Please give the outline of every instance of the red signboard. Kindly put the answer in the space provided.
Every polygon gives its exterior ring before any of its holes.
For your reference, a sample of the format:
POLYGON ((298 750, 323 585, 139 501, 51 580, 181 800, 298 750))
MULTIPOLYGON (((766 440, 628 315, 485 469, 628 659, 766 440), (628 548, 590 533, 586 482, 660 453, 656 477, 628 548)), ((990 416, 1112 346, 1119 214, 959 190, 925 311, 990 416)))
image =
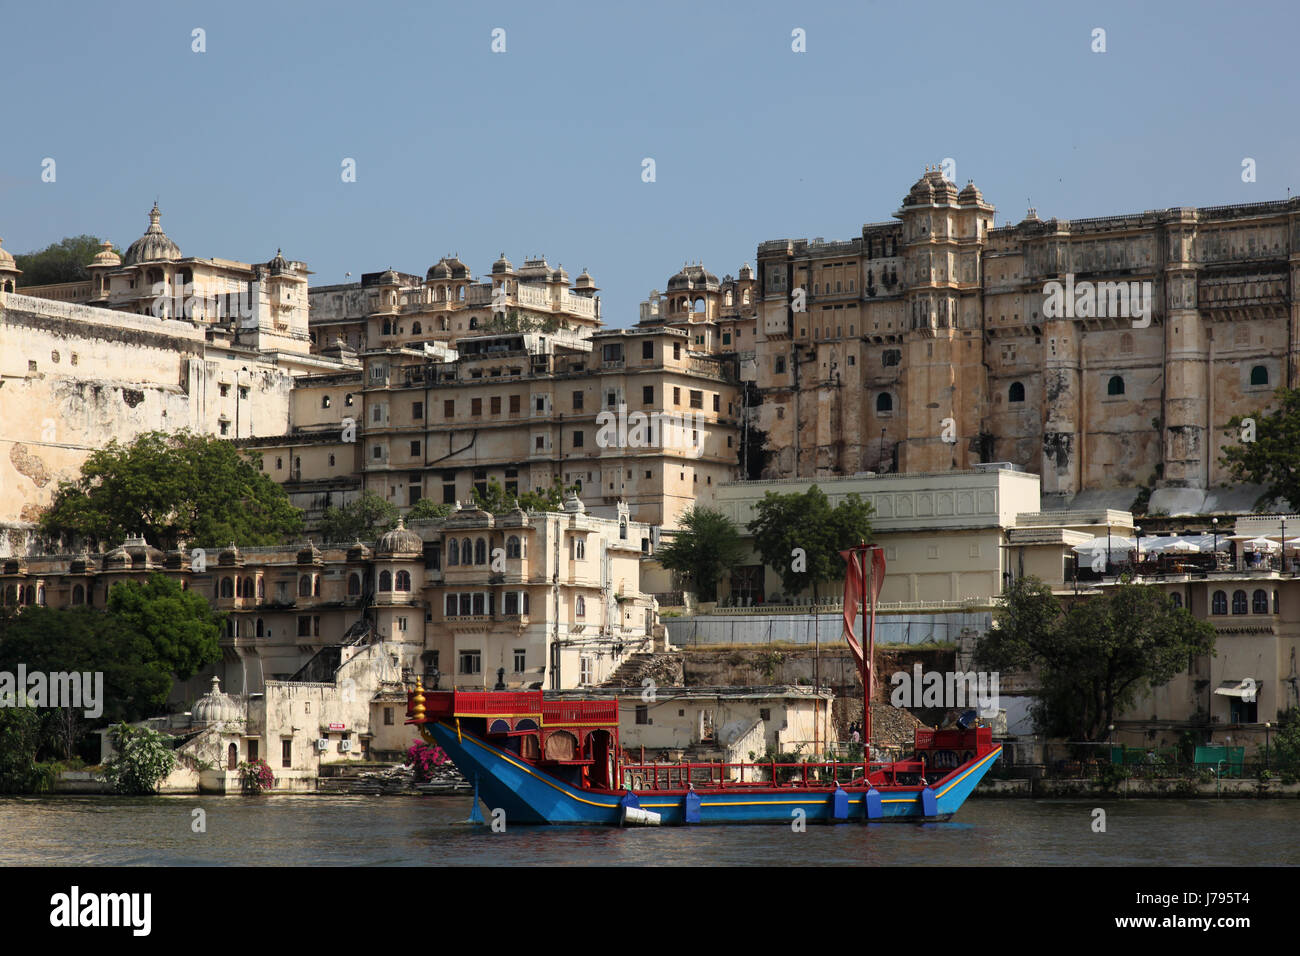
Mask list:
POLYGON ((331 731, 341 731, 346 729, 344 723, 333 723, 333 722, 328 725, 328 729, 331 731))

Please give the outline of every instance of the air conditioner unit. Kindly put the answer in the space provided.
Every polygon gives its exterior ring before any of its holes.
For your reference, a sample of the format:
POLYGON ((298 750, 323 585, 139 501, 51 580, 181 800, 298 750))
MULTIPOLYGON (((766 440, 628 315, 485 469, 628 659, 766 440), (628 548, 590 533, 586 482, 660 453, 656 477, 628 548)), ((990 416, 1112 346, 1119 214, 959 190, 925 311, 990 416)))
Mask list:
POLYGON ((342 740, 340 743, 340 752, 347 752, 351 751, 352 747, 352 740, 342 740))
POLYGON ((323 752, 327 750, 330 742, 328 738, 319 738, 316 743, 318 752, 323 752))

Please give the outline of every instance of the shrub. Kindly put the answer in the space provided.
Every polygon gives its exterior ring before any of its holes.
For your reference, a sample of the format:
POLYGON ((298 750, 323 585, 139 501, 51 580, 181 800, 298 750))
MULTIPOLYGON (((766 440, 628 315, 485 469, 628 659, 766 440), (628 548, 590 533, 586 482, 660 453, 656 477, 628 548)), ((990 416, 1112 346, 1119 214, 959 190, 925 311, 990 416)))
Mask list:
POLYGON ((264 791, 273 788, 275 784, 275 778, 269 765, 263 760, 259 760, 254 763, 246 762, 240 763, 237 768, 240 776, 242 790, 246 794, 259 794, 264 791))
POLYGON ((176 766, 176 757, 170 746, 173 738, 146 728, 135 728, 122 722, 109 732, 117 752, 104 764, 104 775, 115 792, 123 794, 155 794, 160 783, 176 766))
POLYGON ((417 779, 421 782, 428 782, 432 777, 433 768, 448 762, 448 757, 441 747, 435 745, 431 746, 421 740, 416 740, 407 752, 407 762, 414 768, 417 779))

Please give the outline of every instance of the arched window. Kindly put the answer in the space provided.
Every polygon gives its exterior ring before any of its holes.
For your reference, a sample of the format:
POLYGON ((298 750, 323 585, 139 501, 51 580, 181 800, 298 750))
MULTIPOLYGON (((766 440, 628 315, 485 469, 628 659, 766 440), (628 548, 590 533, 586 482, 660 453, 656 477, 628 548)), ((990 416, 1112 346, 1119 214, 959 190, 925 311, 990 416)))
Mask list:
POLYGON ((892 397, 887 393, 880 393, 877 398, 876 403, 876 412, 892 412, 892 397))
POLYGON ((234 597, 234 584, 233 579, 229 577, 222 578, 220 586, 220 596, 224 598, 234 597))
POLYGON ((1008 401, 1011 403, 1020 403, 1025 401, 1025 389, 1023 383, 1019 382, 1013 382, 1009 389, 1008 401))
POLYGON ((390 335, 392 331, 392 326, 391 322, 386 318, 382 323, 382 329, 381 334, 386 335, 390 335))
POLYGON ((469 329, 474 330, 478 328, 478 322, 477 317, 471 317, 469 320, 469 329))
POLYGON ((507 539, 506 548, 506 554, 507 558, 518 558, 521 556, 520 541, 519 537, 512 535, 507 539))
POLYGON ((484 538, 480 538, 476 540, 474 552, 475 559, 474 563, 478 565, 487 563, 486 543, 484 538))
POLYGON ((1269 610, 1269 604, 1268 595, 1266 591, 1262 589, 1256 589, 1252 595, 1252 613, 1259 614, 1267 614, 1269 610))
POLYGON ((260 638, 265 636, 264 620, 259 617, 256 621, 255 630, 256 637, 260 638))
POLYGON ((469 538, 463 538, 461 544, 462 564, 469 565, 473 563, 473 545, 469 538))
POLYGON ((1226 591, 1218 590, 1213 593, 1212 600, 1212 608, 1211 613, 1215 615, 1222 615, 1227 614, 1227 600, 1226 591))
POLYGON ((355 572, 349 575, 347 592, 349 596, 355 596, 360 594, 361 590, 361 584, 360 575, 355 572))
POLYGON ((380 573, 378 590, 382 592, 391 592, 392 588, 392 576, 390 571, 385 570, 380 573))
POLYGON ((36 594, 35 587, 31 585, 26 587, 24 604, 33 605, 36 603, 36 594))
POLYGON ((299 597, 311 597, 312 589, 311 575, 302 575, 300 578, 298 591, 299 597))
POLYGON ((395 590, 401 592, 409 592, 411 588, 411 580, 409 572, 405 570, 399 570, 396 575, 396 579, 395 590))
POLYGON ((1257 365, 1251 369, 1250 380, 1250 384, 1254 386, 1269 385, 1269 374, 1267 368, 1261 365, 1257 365))
POLYGON ((1236 590, 1233 595, 1232 602, 1232 613, 1235 615, 1247 613, 1248 604, 1245 590, 1236 590))
POLYGON ((74 586, 72 593, 72 605, 81 605, 85 603, 85 592, 83 586, 79 584, 74 586))
POLYGON ((1181 593, 1174 592, 1170 595, 1172 606, 1176 608, 1182 608, 1183 604, 1181 593))
POLYGON ((1125 386, 1123 378, 1119 375, 1115 375, 1110 378, 1107 385, 1107 394, 1111 396, 1125 395, 1125 386))
POLYGON ((313 575, 313 594, 317 597, 321 596, 321 575, 313 575))
POLYGON ((238 748, 235 743, 231 743, 228 748, 227 765, 228 770, 233 771, 237 769, 238 765, 238 748))
POLYGON ((46 606, 46 590, 44 585, 41 585, 38 589, 37 603, 42 606, 46 606))
POLYGON ((281 457, 276 457, 276 469, 280 471, 283 467, 283 461, 281 457))
POLYGON ((626 540, 628 536, 628 529, 627 522, 621 519, 620 524, 620 540, 626 540))
POLYGON ((257 577, 257 596, 260 600, 265 598, 265 579, 262 577, 257 577))
POLYGON ((1273 612, 1275 615, 1280 613, 1280 608, 1279 593, 1277 589, 1272 592, 1273 608, 1273 612))
POLYGON ((456 539, 452 538, 448 540, 447 555, 447 562, 448 566, 457 566, 459 563, 459 545, 456 539))
POLYGON ((585 616, 585 598, 579 595, 576 599, 576 604, 575 615, 580 618, 585 616))
POLYGON ((422 327, 420 322, 417 321, 412 324, 412 334, 422 334, 422 327))

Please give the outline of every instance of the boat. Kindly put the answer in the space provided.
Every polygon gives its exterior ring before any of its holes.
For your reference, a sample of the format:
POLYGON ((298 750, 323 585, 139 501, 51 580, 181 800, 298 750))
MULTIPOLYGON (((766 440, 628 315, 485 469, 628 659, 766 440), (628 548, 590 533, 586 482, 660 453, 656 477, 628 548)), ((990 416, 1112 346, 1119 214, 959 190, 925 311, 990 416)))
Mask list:
MULTIPOLYGON (((475 789, 475 795, 495 818, 501 813, 510 824, 636 826, 742 823, 932 822, 950 820, 1000 755, 1001 747, 992 740, 992 730, 968 712, 953 729, 916 729, 912 754, 901 760, 872 760, 867 746, 862 760, 795 763, 649 762, 626 753, 620 746, 618 700, 549 700, 541 690, 495 691, 426 690, 419 681, 408 693, 407 723, 414 726, 426 742, 440 746, 475 789)), ((844 635, 859 666, 864 688, 864 740, 870 741, 870 705, 873 674, 875 608, 885 569, 882 549, 865 544, 841 553, 846 562, 844 635), (858 606, 862 607, 864 649, 854 630, 858 606)))

